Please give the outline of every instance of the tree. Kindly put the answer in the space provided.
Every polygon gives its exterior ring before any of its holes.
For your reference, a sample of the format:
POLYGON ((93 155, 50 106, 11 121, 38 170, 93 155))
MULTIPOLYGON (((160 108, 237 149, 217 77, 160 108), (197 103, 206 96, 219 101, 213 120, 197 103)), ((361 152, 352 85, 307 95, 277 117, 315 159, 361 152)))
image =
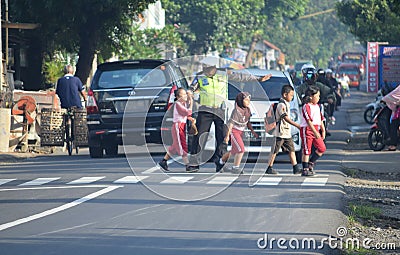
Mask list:
POLYGON ((388 42, 394 44, 400 43, 400 1, 396 0, 357 0, 351 1, 345 0, 347 1, 338 2, 336 5, 337 10, 340 20, 350 28, 350 32, 359 38, 363 42, 373 41, 388 42))
POLYGON ((188 29, 183 34, 183 39, 188 45, 190 54, 203 54, 211 50, 217 50, 222 51, 223 47, 226 43, 233 45, 244 41, 248 42, 254 32, 266 22, 266 17, 262 12, 264 9, 264 2, 257 0, 218 0, 214 1, 204 0, 161 0, 166 10, 166 15, 171 22, 181 25, 186 25, 188 29))
POLYGON ((33 1, 15 0, 10 2, 10 14, 15 21, 21 22, 40 23, 41 27, 37 30, 33 32, 26 32, 30 37, 31 67, 38 69, 31 73, 32 80, 36 82, 41 81, 41 68, 44 55, 51 54, 56 50, 60 50, 65 49, 70 52, 78 52, 79 59, 77 65, 76 75, 84 82, 88 79, 95 53, 99 53, 105 56, 109 55, 119 47, 120 38, 129 31, 129 21, 139 12, 146 8, 148 3, 154 2, 156 0, 70 0, 66 5, 64 1, 52 0, 37 0, 33 1))

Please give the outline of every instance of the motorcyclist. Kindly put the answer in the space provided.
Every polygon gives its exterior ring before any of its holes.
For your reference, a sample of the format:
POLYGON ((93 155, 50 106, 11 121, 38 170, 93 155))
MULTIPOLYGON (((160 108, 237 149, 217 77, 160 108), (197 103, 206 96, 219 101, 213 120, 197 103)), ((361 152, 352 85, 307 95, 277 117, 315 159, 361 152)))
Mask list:
POLYGON ((328 82, 327 86, 328 85, 332 90, 333 88, 336 98, 335 110, 337 111, 339 106, 341 106, 341 100, 340 87, 336 79, 333 75, 333 71, 330 69, 326 69, 325 72, 325 76, 328 82))
MULTIPOLYGON (((336 99, 334 91, 328 86, 322 83, 317 81, 317 71, 315 67, 311 64, 306 64, 304 65, 303 65, 301 70, 303 77, 303 83, 298 87, 297 88, 297 92, 300 96, 301 95, 305 94, 307 87, 312 85, 317 86, 320 90, 320 104, 328 103, 327 111, 326 113, 329 118, 333 119, 333 112, 335 104, 336 99)), ((328 132, 327 135, 329 135, 328 132)))
POLYGON ((290 72, 289 73, 292 80, 294 86, 296 87, 300 85, 301 84, 301 80, 296 76, 296 71, 293 69, 292 69, 288 71, 290 72))

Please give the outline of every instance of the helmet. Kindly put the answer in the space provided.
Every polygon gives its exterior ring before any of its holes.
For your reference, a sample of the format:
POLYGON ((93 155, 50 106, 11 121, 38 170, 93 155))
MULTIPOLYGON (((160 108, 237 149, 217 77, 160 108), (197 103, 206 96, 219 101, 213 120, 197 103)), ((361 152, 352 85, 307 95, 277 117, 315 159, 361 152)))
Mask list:
POLYGON ((320 70, 319 68, 317 72, 319 76, 325 76, 325 72, 324 69, 320 68, 320 70))
POLYGON ((325 72, 326 74, 331 73, 332 75, 333 71, 332 70, 328 68, 328 69, 325 70, 325 72))
POLYGON ((303 64, 301 71, 303 76, 303 80, 306 82, 310 83, 314 83, 317 77, 316 68, 311 64, 305 64, 304 66, 303 64))

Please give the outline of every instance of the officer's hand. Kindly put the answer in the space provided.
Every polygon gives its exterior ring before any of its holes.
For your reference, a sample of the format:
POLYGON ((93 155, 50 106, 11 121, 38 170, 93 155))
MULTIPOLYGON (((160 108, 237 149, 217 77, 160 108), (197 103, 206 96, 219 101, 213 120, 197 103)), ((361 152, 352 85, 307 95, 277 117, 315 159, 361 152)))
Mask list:
POLYGON ((259 79, 260 82, 263 82, 270 79, 272 76, 272 74, 268 74, 264 76, 259 79))

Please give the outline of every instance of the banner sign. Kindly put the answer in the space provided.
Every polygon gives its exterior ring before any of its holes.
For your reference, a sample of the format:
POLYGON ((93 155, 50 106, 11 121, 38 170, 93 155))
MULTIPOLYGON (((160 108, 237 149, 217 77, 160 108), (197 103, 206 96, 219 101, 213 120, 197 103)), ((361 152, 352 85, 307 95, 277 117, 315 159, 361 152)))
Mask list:
POLYGON ((368 42, 367 47, 367 92, 377 92, 378 90, 378 57, 379 43, 377 42, 368 42))
POLYGON ((379 48, 379 83, 380 87, 387 82, 390 86, 394 87, 400 83, 400 45, 380 45, 379 48))

